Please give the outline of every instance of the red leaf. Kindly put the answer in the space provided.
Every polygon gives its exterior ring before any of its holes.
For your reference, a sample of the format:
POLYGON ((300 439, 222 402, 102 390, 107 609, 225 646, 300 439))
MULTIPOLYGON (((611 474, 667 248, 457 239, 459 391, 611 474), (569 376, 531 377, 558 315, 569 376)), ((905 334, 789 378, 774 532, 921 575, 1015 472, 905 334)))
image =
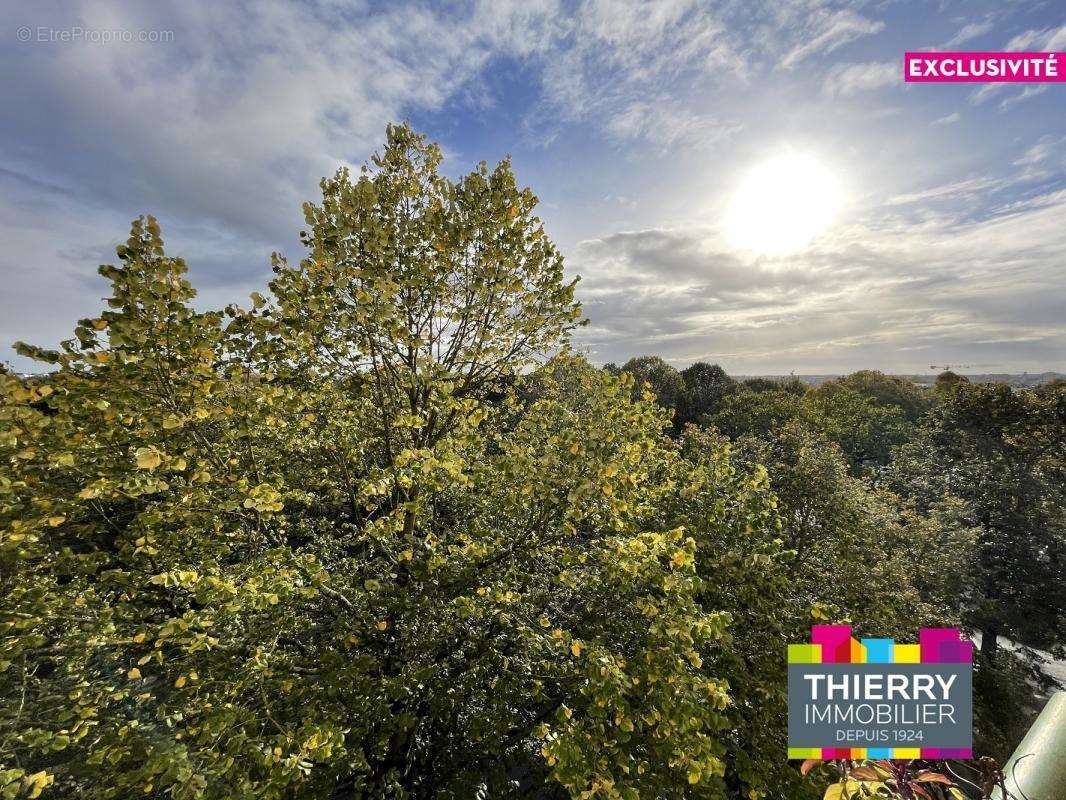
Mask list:
POLYGON ((821 759, 807 759, 801 764, 800 769, 801 775, 806 776, 812 768, 822 763, 821 759))

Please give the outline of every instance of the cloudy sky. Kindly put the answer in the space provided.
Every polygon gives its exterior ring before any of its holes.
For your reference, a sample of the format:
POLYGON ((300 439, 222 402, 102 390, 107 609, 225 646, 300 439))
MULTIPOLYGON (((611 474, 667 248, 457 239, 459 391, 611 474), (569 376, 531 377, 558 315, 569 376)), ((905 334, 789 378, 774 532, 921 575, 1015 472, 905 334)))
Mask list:
POLYGON ((961 372, 1066 370, 1066 85, 904 85, 900 58, 906 49, 1066 50, 1066 7, 1057 2, 751 0, 654 2, 503 0, 470 3, 178 2, 5 3, 0 11, 0 67, 0 360, 27 367, 8 347, 16 338, 48 346, 69 335, 76 318, 97 313, 107 286, 96 274, 139 212, 158 216, 170 251, 186 258, 203 307, 243 300, 268 280, 271 250, 299 259, 300 202, 317 197, 317 180, 342 164, 359 164, 381 143, 386 122, 407 119, 443 145, 450 174, 511 154, 520 179, 538 193, 549 232, 564 252, 590 323, 578 340, 595 363, 657 353, 679 366, 701 359, 720 362, 732 374, 842 372, 865 367, 924 373, 931 364, 974 365, 961 372), (761 174, 755 197, 802 216, 806 203, 789 200, 789 177, 759 168, 789 160, 816 164, 838 194, 837 214, 806 244, 785 253, 739 243, 729 228, 737 200, 761 174), (129 31, 133 41, 99 41, 109 31, 129 31))

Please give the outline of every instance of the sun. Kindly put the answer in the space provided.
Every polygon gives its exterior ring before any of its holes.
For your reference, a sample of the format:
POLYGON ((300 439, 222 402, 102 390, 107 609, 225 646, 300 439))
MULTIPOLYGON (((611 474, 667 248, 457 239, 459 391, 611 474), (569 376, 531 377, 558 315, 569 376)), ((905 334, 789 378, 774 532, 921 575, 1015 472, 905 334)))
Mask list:
POLYGON ((784 256, 801 250, 830 225, 840 210, 843 198, 840 185, 834 174, 809 154, 788 152, 771 158, 753 168, 745 177, 731 200, 725 219, 725 232, 730 243, 734 248, 767 255, 784 256))

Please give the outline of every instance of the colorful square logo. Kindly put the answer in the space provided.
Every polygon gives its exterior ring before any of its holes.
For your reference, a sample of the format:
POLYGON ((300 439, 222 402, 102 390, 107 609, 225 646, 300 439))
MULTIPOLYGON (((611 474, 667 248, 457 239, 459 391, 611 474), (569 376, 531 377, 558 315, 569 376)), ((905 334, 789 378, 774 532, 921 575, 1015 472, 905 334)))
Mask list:
POLYGON ((853 639, 850 625, 812 626, 811 643, 788 645, 788 758, 793 759, 968 759, 972 757, 972 675, 973 645, 955 628, 922 628, 918 644, 900 644, 891 639, 875 638, 853 639))

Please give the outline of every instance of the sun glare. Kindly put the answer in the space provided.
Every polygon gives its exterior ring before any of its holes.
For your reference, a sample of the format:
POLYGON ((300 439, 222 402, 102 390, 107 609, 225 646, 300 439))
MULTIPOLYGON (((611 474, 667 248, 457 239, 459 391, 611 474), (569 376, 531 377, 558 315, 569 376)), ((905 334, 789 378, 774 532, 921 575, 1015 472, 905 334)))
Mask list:
POLYGON ((759 164, 746 175, 731 201, 725 220, 726 234, 733 247, 768 255, 788 255, 804 248, 834 220, 842 205, 842 190, 834 175, 809 154, 785 153, 759 164))

